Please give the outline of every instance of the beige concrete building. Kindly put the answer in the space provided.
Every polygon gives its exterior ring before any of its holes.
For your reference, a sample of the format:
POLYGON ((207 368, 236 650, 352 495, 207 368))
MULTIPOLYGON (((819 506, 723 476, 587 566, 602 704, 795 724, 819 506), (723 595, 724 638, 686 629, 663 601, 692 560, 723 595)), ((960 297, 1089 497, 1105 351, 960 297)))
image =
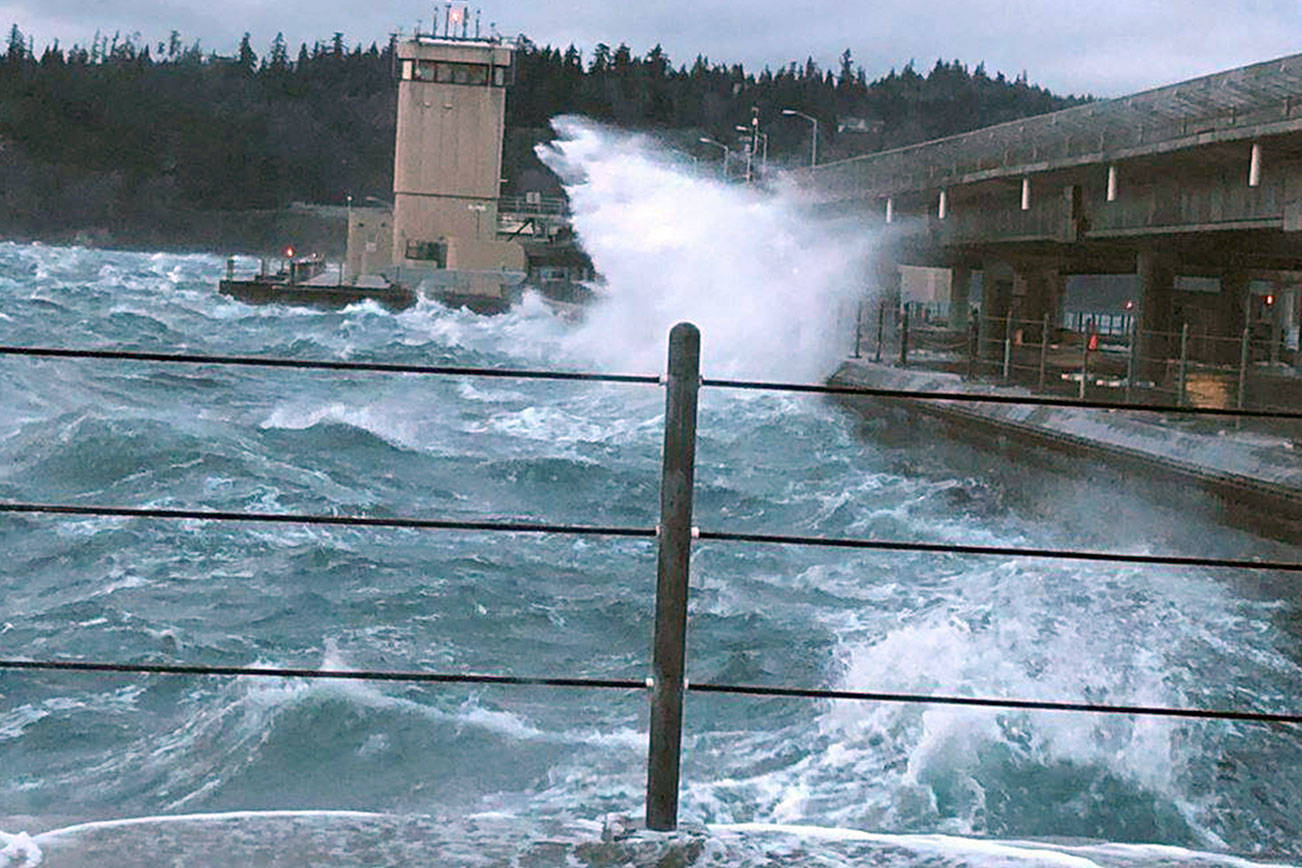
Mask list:
POLYGON ((350 207, 348 213, 347 257, 345 263, 345 272, 355 284, 360 278, 382 272, 392 266, 393 240, 393 213, 389 208, 377 207, 350 207))
POLYGON ((506 94, 512 73, 513 47, 496 40, 421 36, 399 44, 399 73, 392 232, 392 265, 404 269, 477 271, 524 271, 526 254, 518 242, 498 240, 498 215, 506 94))

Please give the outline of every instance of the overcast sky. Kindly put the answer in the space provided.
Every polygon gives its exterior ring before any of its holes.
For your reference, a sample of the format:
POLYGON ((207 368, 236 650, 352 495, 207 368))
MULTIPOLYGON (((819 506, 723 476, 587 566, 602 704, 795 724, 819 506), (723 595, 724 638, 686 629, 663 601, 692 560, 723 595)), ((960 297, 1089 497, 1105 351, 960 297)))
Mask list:
MULTIPOLYGON (((539 44, 577 44, 589 56, 593 44, 627 42, 638 54, 661 42, 675 63, 689 62, 700 52, 714 61, 742 62, 749 68, 776 67, 812 56, 824 66, 832 66, 847 47, 873 78, 914 59, 925 70, 940 56, 1016 75, 1025 69, 1031 80, 1059 92, 1115 96, 1302 50, 1302 0, 1061 0, 1006 2, 991 0, 753 0, 729 3, 724 0, 585 2, 577 0, 500 0, 482 3, 484 27, 493 20, 504 34, 524 33, 539 44)), ((419 19, 427 29, 434 4, 378 0, 323 0, 279 3, 243 0, 0 0, 0 23, 16 23, 42 47, 57 37, 62 44, 88 43, 95 31, 137 33, 154 44, 176 28, 189 43, 198 37, 206 50, 229 54, 247 29, 260 55, 279 30, 294 48, 344 32, 351 42, 383 41, 397 27, 409 33, 419 19)))

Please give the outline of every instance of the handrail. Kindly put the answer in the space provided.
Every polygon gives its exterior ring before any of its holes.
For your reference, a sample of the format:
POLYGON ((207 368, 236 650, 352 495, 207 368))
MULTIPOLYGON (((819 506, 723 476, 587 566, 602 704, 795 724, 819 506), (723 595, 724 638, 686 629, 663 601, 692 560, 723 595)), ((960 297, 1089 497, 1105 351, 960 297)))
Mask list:
MULTIPOLYGON (((98 359, 188 364, 206 364, 297 369, 410 374, 655 385, 663 382, 660 376, 641 374, 613 374, 530 369, 517 369, 304 359, 263 356, 244 356, 0 345, 0 355, 71 359, 98 359)), ((879 388, 860 386, 744 380, 705 377, 700 380, 702 387, 904 399, 915 399, 950 402, 1009 404, 1131 411, 1170 414, 1302 420, 1302 411, 1278 410, 1259 410, 1083 400, 1024 395, 944 392, 879 388)))
MULTIPOLYGON (((652 690, 653 680, 520 676, 494 674, 375 670, 328 670, 299 667, 250 667, 180 664, 125 663, 101 661, 0 659, 0 670, 245 677, 267 677, 416 683, 465 684, 618 690, 652 690)), ((1010 698, 880 692, 759 685, 738 685, 704 682, 685 684, 685 691, 699 693, 880 702, 907 704, 934 704, 988 708, 1153 716, 1283 724, 1302 724, 1302 714, 1178 707, 1084 703, 1010 698)))
POLYGON ((655 529, 514 521, 227 511, 45 503, 0 503, 0 514, 47 514, 150 519, 249 522, 291 522, 315 525, 521 533, 574 534, 657 539, 659 549, 653 679, 637 680, 520 676, 495 674, 346 670, 99 661, 0 659, 0 670, 55 671, 213 676, 291 677, 627 690, 651 689, 652 701, 647 784, 647 827, 663 830, 676 828, 681 744, 682 696, 687 692, 835 700, 936 704, 974 707, 1181 717, 1293 725, 1302 724, 1302 714, 1235 709, 1202 709, 755 685, 687 684, 684 672, 688 577, 692 540, 814 546, 969 555, 988 555, 1302 573, 1302 563, 869 539, 817 537, 701 530, 691 524, 695 451, 697 390, 702 387, 863 396, 895 399, 1059 406, 1258 418, 1302 418, 1300 412, 1227 410, 1017 396, 879 389, 863 387, 705 378, 699 375, 699 331, 684 322, 671 332, 668 377, 609 374, 119 350, 0 346, 0 356, 111 360, 323 370, 667 385, 660 522, 655 529))
MULTIPOLYGON (((428 518, 223 511, 195 509, 140 508, 105 505, 0 502, 0 514, 51 514, 89 517, 295 524, 454 531, 576 535, 651 539, 660 536, 657 528, 647 528, 497 521, 464 521, 428 518)), ((1163 566, 1292 572, 1302 573, 1302 562, 1272 561, 1003 546, 988 546, 903 540, 824 537, 693 529, 693 538, 705 541, 735 542, 954 555, 996 556, 1053 560, 1070 560, 1163 566)))

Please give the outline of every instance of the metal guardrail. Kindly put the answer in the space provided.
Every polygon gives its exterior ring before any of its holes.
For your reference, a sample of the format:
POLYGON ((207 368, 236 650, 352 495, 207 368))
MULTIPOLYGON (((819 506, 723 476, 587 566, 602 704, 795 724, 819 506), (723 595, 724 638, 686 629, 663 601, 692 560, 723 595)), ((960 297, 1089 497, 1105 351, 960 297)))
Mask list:
POLYGON ((570 212, 568 201, 562 197, 534 196, 525 195, 500 197, 498 201, 498 214, 548 215, 567 216, 570 212))
MULTIPOLYGON (((657 830, 676 829, 680 771, 683 698, 686 692, 1093 713, 1302 725, 1302 713, 1276 713, 1245 709, 1183 708, 1007 698, 837 690, 785 686, 687 683, 685 673, 690 557, 694 540, 1072 560, 1302 573, 1302 563, 930 543, 911 541, 809 537, 702 530, 692 525, 697 397, 702 387, 915 399, 1122 408, 1152 412, 1204 413, 1207 408, 1161 407, 1023 397, 921 392, 807 384, 700 378, 698 329, 682 322, 670 332, 668 377, 315 360, 103 350, 0 346, 0 356, 273 367, 322 370, 666 385, 666 420, 661 481, 660 523, 654 528, 601 527, 521 522, 464 521, 418 518, 230 512, 64 504, 0 503, 0 513, 100 516, 137 519, 296 523, 451 531, 608 535, 658 540, 655 628, 651 677, 645 680, 515 676, 495 674, 313 669, 71 660, 0 659, 0 670, 192 676, 328 678, 400 682, 526 686, 578 689, 650 690, 651 696, 646 808, 647 827, 657 830)), ((1217 410, 1221 415, 1302 418, 1302 413, 1217 410)))
MULTIPOLYGON (((969 320, 965 333, 946 327, 920 331, 911 312, 914 305, 898 306, 880 302, 876 314, 876 329, 866 327, 862 307, 857 318, 854 356, 863 357, 866 349, 877 362, 898 352, 898 365, 909 365, 909 351, 916 343, 930 352, 920 365, 960 365, 970 380, 993 371, 999 380, 1027 385, 1042 393, 1064 376, 1076 383, 1077 399, 1009 398, 1008 403, 1119 409, 1143 408, 1160 413, 1234 417, 1237 423, 1244 419, 1298 420, 1302 414, 1292 409, 1302 392, 1302 379, 1295 385, 1293 398, 1272 404, 1253 397, 1253 384, 1270 378, 1285 354, 1281 333, 1263 334, 1248 325, 1236 337, 1196 333, 1187 322, 1174 332, 1138 331, 1134 312, 1068 312, 1056 323, 1047 315, 1040 319, 978 316, 969 320), (1198 406, 1192 384, 1194 376, 1201 378, 1201 391, 1223 395, 1224 407, 1206 399, 1198 406), (1091 390, 1095 393, 1124 390, 1124 402, 1086 400, 1091 390), (1136 392, 1174 397, 1174 402, 1133 403, 1136 392), (1218 378, 1223 387, 1211 391, 1209 378, 1218 378), (1069 370, 1063 367, 1064 356, 1073 360, 1069 370), (1037 373, 1035 377, 1019 376, 1017 371, 1037 373)), ((1000 402, 984 395, 980 400, 1000 402)))

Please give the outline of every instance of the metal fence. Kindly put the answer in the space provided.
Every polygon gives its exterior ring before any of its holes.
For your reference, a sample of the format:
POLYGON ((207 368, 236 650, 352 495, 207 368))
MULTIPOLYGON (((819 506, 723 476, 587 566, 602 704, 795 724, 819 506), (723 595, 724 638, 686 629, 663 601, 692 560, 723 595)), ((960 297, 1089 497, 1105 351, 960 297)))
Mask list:
MULTIPOLYGON (((1302 413, 1167 405, 1158 407, 1045 397, 907 391, 848 386, 701 378, 699 367, 700 332, 684 322, 671 331, 667 376, 630 375, 104 350, 0 346, 0 356, 183 365, 226 365, 351 372, 621 383, 667 388, 659 522, 655 527, 602 527, 531 522, 463 521, 426 517, 228 512, 79 504, 0 502, 0 515, 106 516, 145 521, 202 521, 297 524, 525 534, 561 534, 656 539, 658 550, 651 674, 645 681, 570 677, 563 675, 518 676, 486 673, 417 671, 333 670, 189 663, 149 663, 12 657, 0 660, 0 670, 98 673, 102 676, 279 677, 631 691, 649 690, 651 710, 648 739, 646 821, 649 829, 670 830, 676 828, 680 774, 683 699, 687 692, 869 702, 936 704, 994 709, 1040 710, 1302 725, 1302 713, 1277 713, 1245 708, 1218 709, 1107 704, 1090 702, 826 689, 790 685, 687 683, 686 633, 691 553, 696 541, 811 546, 890 552, 916 552, 1302 573, 1302 563, 1095 551, 936 543, 913 540, 756 534, 697 527, 693 510, 697 401, 701 387, 912 400, 1120 408, 1239 418, 1260 416, 1302 420, 1302 413)), ((1009 351, 1005 349, 1004 370, 1011 371, 1009 351)), ((972 338, 979 348, 984 339, 977 330, 972 338)))
POLYGON ((1283 331, 1253 324, 1230 336, 1194 331, 1188 323, 1173 331, 1139 330, 1135 313, 1068 311, 1055 322, 1047 315, 1039 318, 971 316, 965 329, 954 329, 947 318, 920 318, 913 304, 901 306, 883 302, 869 309, 861 306, 856 329, 855 355, 920 368, 932 367, 961 374, 971 379, 990 379, 1047 394, 1073 394, 1078 398, 1118 399, 1150 405, 1272 411, 1302 408, 1302 352, 1285 345, 1283 331))
POLYGON ((524 195, 520 196, 503 196, 498 201, 498 214, 554 215, 561 216, 569 214, 569 204, 565 198, 536 195, 524 195))

